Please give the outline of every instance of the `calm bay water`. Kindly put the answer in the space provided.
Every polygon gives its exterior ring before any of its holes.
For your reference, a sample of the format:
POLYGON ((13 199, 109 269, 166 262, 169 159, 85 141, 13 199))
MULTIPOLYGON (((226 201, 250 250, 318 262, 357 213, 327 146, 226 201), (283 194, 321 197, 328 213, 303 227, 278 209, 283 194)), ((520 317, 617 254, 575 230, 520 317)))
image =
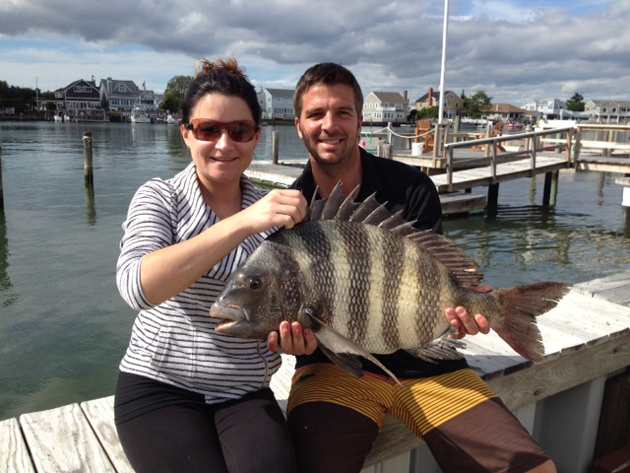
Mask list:
MULTIPOLYGON (((0 213, 0 415, 0 419, 113 394, 118 364, 124 353, 135 314, 120 298, 115 285, 115 267, 123 222, 130 199, 141 184, 153 177, 171 177, 190 162, 176 126, 140 124, 13 123, 0 122, 0 138, 5 211, 0 213), (86 192, 83 180, 83 153, 82 132, 92 131, 94 152, 94 191, 86 192)), ((522 180, 501 184, 498 215, 492 217, 479 212, 463 218, 450 218, 445 223, 446 232, 480 262, 488 284, 499 287, 553 279, 576 283, 626 270, 630 262, 630 228, 625 209, 620 205, 622 189, 614 183, 614 175, 562 171, 556 207, 541 207, 543 178, 522 180)), ((265 127, 256 158, 271 159, 271 130, 280 130, 280 159, 306 160, 303 146, 293 127, 270 127, 265 127)))

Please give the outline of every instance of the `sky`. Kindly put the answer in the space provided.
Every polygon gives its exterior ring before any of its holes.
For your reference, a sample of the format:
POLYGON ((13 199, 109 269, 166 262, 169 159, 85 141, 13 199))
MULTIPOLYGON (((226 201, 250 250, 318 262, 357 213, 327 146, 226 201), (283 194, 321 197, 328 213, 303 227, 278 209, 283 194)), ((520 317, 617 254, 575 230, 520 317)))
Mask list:
MULTIPOLYGON (((412 103, 431 89, 439 90, 441 73, 445 0, 114 0, 104 2, 71 0, 0 0, 0 79, 11 85, 53 91, 80 79, 97 81, 111 77, 118 80, 130 80, 160 94, 175 75, 194 75, 194 63, 198 59, 234 56, 257 88, 293 88, 306 68, 318 62, 337 62, 349 68, 358 79, 365 96, 372 91, 407 92, 412 103)), ((630 100, 630 0, 450 0, 444 89, 469 96, 482 90, 496 103, 510 103, 519 107, 530 100, 567 99, 578 92, 587 100, 630 100)))

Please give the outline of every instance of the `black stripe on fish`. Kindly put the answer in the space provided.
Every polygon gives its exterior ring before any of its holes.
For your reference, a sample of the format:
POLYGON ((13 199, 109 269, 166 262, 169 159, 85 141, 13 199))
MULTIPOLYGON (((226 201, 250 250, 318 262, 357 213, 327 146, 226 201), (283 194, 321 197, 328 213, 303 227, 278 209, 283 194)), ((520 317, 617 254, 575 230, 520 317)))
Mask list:
MULTIPOLYGON (((321 292, 328 297, 328 304, 331 313, 335 313, 335 266, 332 260, 332 249, 330 240, 319 224, 313 223, 303 227, 308 229, 308 231, 301 231, 300 227, 296 228, 299 232, 303 247, 304 247, 313 261, 312 265, 317 266, 317 270, 311 272, 314 278, 313 282, 317 288, 327 288, 321 292)), ((325 317, 329 314, 317 314, 321 317, 325 317)), ((328 322, 327 318, 322 320, 328 322)))
POLYGON ((349 306, 348 333, 352 339, 359 343, 363 342, 367 334, 368 324, 369 300, 371 273, 370 244, 366 227, 359 225, 345 225, 339 227, 348 259, 349 266, 355 269, 355 273, 350 275, 349 306))
POLYGON ((404 241, 400 239, 387 238, 383 238, 381 251, 384 253, 384 261, 388 263, 385 269, 384 286, 382 290, 383 309, 382 330, 382 334, 390 334, 384 339, 389 349, 397 349, 400 345, 398 325, 399 312, 397 303, 400 297, 401 283, 404 265, 404 241))

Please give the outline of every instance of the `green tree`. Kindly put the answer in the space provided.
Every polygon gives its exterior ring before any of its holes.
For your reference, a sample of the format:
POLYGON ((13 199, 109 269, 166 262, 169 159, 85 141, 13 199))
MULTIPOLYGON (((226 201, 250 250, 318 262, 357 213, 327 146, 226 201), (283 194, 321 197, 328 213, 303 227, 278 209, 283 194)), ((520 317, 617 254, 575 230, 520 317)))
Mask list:
POLYGON ((475 119, 481 118, 490 111, 492 98, 483 91, 478 91, 468 98, 462 91, 462 100, 464 100, 464 104, 463 115, 475 119))
POLYGON ((424 119, 437 119, 439 114, 439 106, 435 106, 431 107, 423 108, 419 110, 418 111, 416 117, 417 120, 424 119))
POLYGON ((191 76, 176 75, 168 83, 164 94, 164 98, 160 105, 161 109, 170 111, 172 113, 178 112, 185 93, 193 79, 191 76))
POLYGON ((584 99, 582 95, 578 93, 574 93, 572 97, 567 101, 567 106, 568 110, 573 111, 583 111, 585 110, 585 106, 584 99))

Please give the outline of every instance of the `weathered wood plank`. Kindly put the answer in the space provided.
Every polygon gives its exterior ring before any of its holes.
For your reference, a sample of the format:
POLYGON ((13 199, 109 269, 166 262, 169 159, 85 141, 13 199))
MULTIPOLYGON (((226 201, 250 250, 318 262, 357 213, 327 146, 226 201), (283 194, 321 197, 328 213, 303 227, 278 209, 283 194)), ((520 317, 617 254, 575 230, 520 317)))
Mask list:
POLYGON ((20 416, 20 424, 31 453, 32 459, 37 471, 44 472, 116 472, 95 436, 87 420, 84 416, 78 404, 73 404, 55 409, 20 416))
POLYGON ((0 422, 0 471, 4 473, 26 473, 35 472, 34 468, 29 455, 28 450, 20 429, 17 419, 10 419, 0 422))
POLYGON ((109 397, 83 402, 80 406, 110 461, 118 473, 135 473, 129 462, 121 446, 117 433, 114 420, 114 395, 109 397))
POLYGON ((522 370, 518 372, 489 380, 488 384, 499 394, 506 405, 513 410, 574 387, 585 382, 601 377, 630 365, 630 332, 624 336, 613 339, 593 347, 568 354, 563 354, 557 359, 530 366, 527 370, 522 370))

